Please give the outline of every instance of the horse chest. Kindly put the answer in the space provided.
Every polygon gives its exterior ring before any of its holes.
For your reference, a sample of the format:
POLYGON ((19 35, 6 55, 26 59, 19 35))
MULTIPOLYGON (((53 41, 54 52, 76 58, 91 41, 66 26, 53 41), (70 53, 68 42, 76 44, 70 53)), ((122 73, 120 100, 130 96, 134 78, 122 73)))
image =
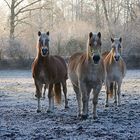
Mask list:
POLYGON ((43 70, 42 69, 39 73, 39 79, 44 82, 46 83, 48 81, 48 77, 46 72, 43 70))
POLYGON ((90 68, 87 73, 87 78, 86 78, 89 83, 93 83, 97 81, 99 79, 98 70, 96 69, 90 68))
POLYGON ((118 66, 114 66, 116 67, 113 67, 111 72, 110 73, 110 77, 113 81, 117 81, 121 78, 122 74, 122 73, 119 67, 118 66))

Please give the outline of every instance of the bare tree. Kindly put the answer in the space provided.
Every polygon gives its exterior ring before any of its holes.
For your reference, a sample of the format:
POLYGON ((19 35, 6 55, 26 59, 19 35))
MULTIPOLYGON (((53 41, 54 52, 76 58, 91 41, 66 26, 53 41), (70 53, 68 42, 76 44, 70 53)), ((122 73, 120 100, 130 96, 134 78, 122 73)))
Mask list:
POLYGON ((111 26, 108 14, 106 5, 105 0, 102 0, 102 3, 103 7, 106 20, 108 28, 110 35, 111 36, 113 36, 112 29, 111 31, 111 26))
POLYGON ((26 1, 24 0, 11 0, 11 2, 8 1, 10 0, 4 0, 4 1, 7 5, 10 11, 10 15, 9 19, 10 25, 10 32, 9 34, 10 40, 14 40, 15 38, 15 29, 17 26, 18 25, 22 23, 24 23, 25 19, 29 18, 27 17, 29 16, 22 16, 24 13, 38 9, 40 9, 40 7, 39 6, 35 7, 32 7, 36 4, 42 0, 36 0, 25 5, 23 3, 26 1))

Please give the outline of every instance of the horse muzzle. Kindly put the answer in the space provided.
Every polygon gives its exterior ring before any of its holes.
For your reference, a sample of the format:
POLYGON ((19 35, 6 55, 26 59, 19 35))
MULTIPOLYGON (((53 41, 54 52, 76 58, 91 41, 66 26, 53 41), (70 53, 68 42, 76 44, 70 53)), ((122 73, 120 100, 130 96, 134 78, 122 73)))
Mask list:
POLYGON ((94 63, 97 64, 99 63, 100 57, 99 55, 94 55, 93 58, 94 63))
POLYGON ((114 56, 115 60, 118 61, 119 61, 120 56, 114 56))
POLYGON ((42 55, 45 56, 49 53, 47 48, 42 48, 42 55))

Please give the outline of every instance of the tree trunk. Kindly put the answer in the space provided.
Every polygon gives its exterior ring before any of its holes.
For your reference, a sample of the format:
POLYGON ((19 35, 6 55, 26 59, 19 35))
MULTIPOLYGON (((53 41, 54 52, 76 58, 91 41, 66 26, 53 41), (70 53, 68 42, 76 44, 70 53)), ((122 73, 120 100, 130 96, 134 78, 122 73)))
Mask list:
POLYGON ((100 16, 99 11, 99 7, 98 0, 95 0, 96 4, 96 29, 99 30, 97 29, 101 28, 100 16))
POLYGON ((14 34, 15 30, 15 21, 14 23, 15 19, 15 11, 14 10, 15 0, 12 0, 11 7, 10 21, 10 40, 14 40, 15 36, 14 34))
POLYGON ((109 20, 109 16, 108 15, 106 6, 105 1, 106 0, 102 0, 103 7, 105 16, 107 23, 109 33, 112 38, 113 34, 111 29, 111 25, 109 20))

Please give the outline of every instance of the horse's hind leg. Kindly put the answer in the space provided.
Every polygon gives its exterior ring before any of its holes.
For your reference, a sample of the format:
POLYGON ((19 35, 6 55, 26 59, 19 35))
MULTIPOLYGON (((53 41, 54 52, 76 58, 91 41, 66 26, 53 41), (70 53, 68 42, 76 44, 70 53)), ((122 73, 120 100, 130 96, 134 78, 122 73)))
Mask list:
POLYGON ((38 105, 37 112, 41 112, 41 106, 40 99, 42 94, 42 90, 43 84, 42 84, 38 81, 35 80, 36 91, 36 95, 34 96, 36 96, 38 101, 38 105))
POLYGON ((68 108, 68 104, 67 93, 67 84, 65 80, 64 82, 62 82, 63 91, 65 99, 65 108, 68 108))
POLYGON ((46 83, 44 86, 43 98, 45 99, 45 93, 48 85, 46 83))
POLYGON ((109 84, 106 84, 106 100, 105 107, 108 107, 109 106, 108 102, 109 94, 110 90, 108 89, 110 89, 109 84))
POLYGON ((78 116, 81 116, 82 114, 82 106, 81 108, 82 104, 81 93, 79 92, 79 88, 75 85, 73 83, 73 88, 76 94, 76 97, 78 105, 78 116))
POLYGON ((47 111, 48 112, 53 112, 54 108, 54 97, 53 88, 53 84, 49 84, 48 89, 48 95, 49 103, 49 107, 47 111))

